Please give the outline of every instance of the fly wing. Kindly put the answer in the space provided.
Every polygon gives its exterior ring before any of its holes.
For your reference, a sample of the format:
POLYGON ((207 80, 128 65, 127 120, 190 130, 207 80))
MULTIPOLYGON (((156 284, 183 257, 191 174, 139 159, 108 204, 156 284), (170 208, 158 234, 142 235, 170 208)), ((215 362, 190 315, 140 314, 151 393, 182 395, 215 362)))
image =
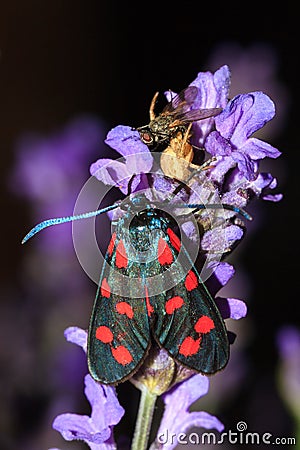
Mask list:
POLYGON ((165 107, 162 112, 163 115, 174 114, 178 115, 183 114, 189 110, 196 99, 198 94, 198 88, 195 86, 189 86, 174 97, 165 107))
POLYGON ((206 109, 190 110, 181 114, 176 113, 176 117, 174 117, 182 123, 188 123, 213 117, 221 113, 222 112, 222 108, 208 108, 206 109))

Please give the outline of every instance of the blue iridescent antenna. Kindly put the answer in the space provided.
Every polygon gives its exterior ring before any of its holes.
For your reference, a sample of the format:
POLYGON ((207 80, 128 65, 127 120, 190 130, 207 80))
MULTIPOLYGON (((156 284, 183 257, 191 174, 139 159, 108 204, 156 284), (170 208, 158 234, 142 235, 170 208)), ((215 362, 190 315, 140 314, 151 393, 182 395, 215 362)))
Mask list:
MULTIPOLYGON (((173 204, 172 202, 172 207, 177 208, 187 208, 194 209, 193 213, 194 212, 205 209, 210 209, 215 210, 222 209, 229 210, 241 215, 246 219, 250 221, 252 220, 252 217, 243 209, 233 205, 227 204, 173 204)), ((189 177, 183 182, 179 182, 178 186, 173 190, 171 199, 169 197, 169 202, 176 197, 179 192, 187 187, 189 182, 197 175, 205 170, 212 168, 214 163, 217 159, 213 156, 212 158, 204 162, 198 169, 191 173, 189 177)))
POLYGON ((114 209, 120 206, 120 203, 116 203, 114 204, 102 209, 77 215, 50 219, 44 221, 38 224, 32 229, 31 229, 23 239, 21 244, 25 243, 36 234, 41 231, 45 228, 51 226, 65 223, 77 220, 91 218, 109 211, 114 209))
POLYGON ((221 209, 229 210, 241 215, 246 219, 250 221, 252 220, 252 217, 244 210, 243 209, 233 205, 227 204, 178 204, 173 204, 171 205, 175 208, 190 208, 196 210, 192 212, 196 212, 197 210, 210 209, 216 210, 221 209))

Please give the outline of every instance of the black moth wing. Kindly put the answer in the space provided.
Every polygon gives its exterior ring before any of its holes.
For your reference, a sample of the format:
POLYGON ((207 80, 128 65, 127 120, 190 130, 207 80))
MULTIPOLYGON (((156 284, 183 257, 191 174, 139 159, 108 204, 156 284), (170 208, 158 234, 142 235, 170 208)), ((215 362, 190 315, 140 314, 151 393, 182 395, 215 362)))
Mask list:
POLYGON ((103 268, 90 322, 88 342, 88 360, 89 370, 94 379, 104 384, 116 384, 125 380, 136 372, 147 355, 150 345, 150 331, 146 305, 144 299, 134 297, 136 292, 131 292, 130 277, 138 276, 139 267, 126 261, 126 248, 121 234, 113 235, 106 254, 103 268), (118 294, 113 293, 117 289, 118 294))
POLYGON ((164 273, 166 269, 164 262, 158 255, 161 245, 165 243, 161 236, 165 235, 168 222, 160 213, 150 209, 137 214, 128 229, 125 217, 120 219, 108 247, 90 322, 88 342, 88 360, 89 370, 94 379, 105 384, 115 384, 124 381, 135 373, 139 369, 148 353, 151 343, 151 331, 150 326, 154 313, 154 306, 150 301, 148 293, 152 282, 160 293, 164 288, 164 273))
MULTIPOLYGON (((229 360, 229 342, 224 321, 211 295, 194 266, 187 272, 185 267, 190 267, 189 258, 183 246, 180 246, 186 258, 181 261, 181 272, 186 274, 181 281, 176 283, 173 287, 150 299, 151 303, 155 305, 156 316, 152 331, 153 335, 159 346, 163 347, 178 363, 203 374, 212 374, 224 368, 229 360)), ((172 242, 167 242, 176 255, 178 251, 172 247, 172 242)))

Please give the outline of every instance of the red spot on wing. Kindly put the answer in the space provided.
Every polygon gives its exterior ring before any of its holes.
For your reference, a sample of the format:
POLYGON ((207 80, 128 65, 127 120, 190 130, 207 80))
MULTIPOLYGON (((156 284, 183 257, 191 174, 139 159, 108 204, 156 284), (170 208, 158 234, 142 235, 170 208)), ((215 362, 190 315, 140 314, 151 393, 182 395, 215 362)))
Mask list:
POLYGON ((106 278, 103 278, 101 285, 101 295, 104 297, 109 298, 111 293, 111 290, 106 278))
POLYGON ((107 249, 107 254, 108 252, 109 256, 111 256, 115 245, 116 233, 114 232, 111 237, 111 239, 107 249))
POLYGON ((195 340, 191 337, 189 336, 185 338, 180 346, 179 351, 179 353, 186 357, 191 356, 197 353, 199 350, 200 349, 201 337, 200 337, 196 340, 195 340))
POLYGON ((175 296, 168 300, 165 305, 165 310, 167 314, 173 314, 173 312, 177 309, 181 308, 184 303, 183 299, 179 296, 175 296))
POLYGON ((113 340, 113 335, 111 331, 108 327, 104 326, 100 326, 96 329, 96 333, 95 334, 97 339, 106 344, 111 343, 113 340))
POLYGON ((154 311, 154 309, 150 302, 148 292, 147 286, 145 286, 145 291, 146 305, 148 316, 150 317, 151 315, 154 311))
POLYGON ((181 247, 181 242, 177 235, 174 233, 172 229, 168 228, 167 231, 167 233, 170 239, 170 241, 173 247, 179 252, 181 247))
POLYGON ((198 286, 198 279, 194 272, 192 270, 190 271, 189 271, 186 277, 185 282, 185 286, 188 291, 190 291, 194 289, 198 286))
POLYGON ((120 240, 117 246, 116 253, 116 258, 115 262, 117 267, 120 268, 126 268, 128 264, 128 259, 126 251, 124 244, 122 240, 120 240))
POLYGON ((203 317, 200 317, 194 327, 195 331, 199 333, 204 333, 202 334, 209 333, 212 329, 216 328, 215 327, 213 320, 210 317, 206 316, 201 316, 203 317))
POLYGON ((173 262, 173 256, 170 248, 166 242, 163 238, 160 238, 158 244, 158 260, 161 265, 165 265, 170 264, 173 262))
POLYGON ((115 348, 111 348, 111 351, 114 358, 118 363, 125 366, 133 361, 133 358, 131 354, 127 348, 121 345, 115 348))
POLYGON ((125 315, 130 319, 132 319, 134 314, 133 311, 133 310, 130 304, 126 302, 120 302, 116 304, 116 309, 119 314, 125 315))

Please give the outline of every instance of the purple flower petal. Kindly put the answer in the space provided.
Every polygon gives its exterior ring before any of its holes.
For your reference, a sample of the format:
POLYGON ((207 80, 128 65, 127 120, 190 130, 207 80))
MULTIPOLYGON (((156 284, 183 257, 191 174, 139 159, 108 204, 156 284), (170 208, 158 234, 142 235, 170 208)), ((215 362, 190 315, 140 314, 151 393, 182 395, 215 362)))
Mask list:
POLYGON ((225 108, 228 101, 230 86, 231 79, 231 75, 229 67, 227 65, 223 65, 225 66, 220 67, 215 73, 213 77, 216 90, 216 101, 215 106, 225 108))
POLYGON ((243 146, 242 148, 244 153, 248 155, 251 159, 256 160, 262 159, 266 157, 275 158, 279 157, 282 154, 278 150, 269 144, 263 141, 256 138, 249 138, 243 146))
MULTIPOLYGON (((230 78, 230 72, 228 66, 223 66, 214 73, 208 72, 199 72, 195 80, 189 85, 198 87, 198 95, 191 106, 191 110, 206 109, 219 107, 223 109, 226 105, 229 94, 230 78)), ((199 146, 203 146, 206 137, 211 130, 214 122, 214 117, 194 122, 193 127, 193 142, 199 146)), ((168 91, 165 94, 169 102, 174 97, 175 93, 168 91)))
POLYGON ((178 385, 162 396, 165 404, 165 410, 160 425, 156 440, 159 444, 162 450, 171 450, 175 448, 177 444, 177 437, 182 433, 187 431, 194 426, 208 428, 215 428, 219 431, 223 430, 224 426, 218 419, 205 412, 189 412, 189 408, 196 400, 204 395, 208 392, 209 384, 208 378, 200 374, 192 377, 178 385), (172 437, 167 442, 163 442, 168 436, 172 437))
POLYGON ((192 377, 178 385, 163 395, 165 406, 172 405, 175 398, 180 400, 177 404, 176 409, 187 410, 190 406, 193 403, 199 398, 207 394, 209 389, 209 379, 205 376, 200 374, 192 377))
POLYGON ((153 158, 147 146, 141 140, 138 132, 127 126, 120 125, 111 130, 108 134, 105 142, 120 153, 124 157, 124 161, 107 159, 99 159, 90 166, 90 173, 105 184, 114 186, 119 188, 122 192, 126 194, 128 190, 128 184, 132 177, 136 174, 131 187, 132 192, 136 191, 141 179, 141 174, 150 172, 153 164, 153 158))
POLYGON ((216 131, 209 134, 205 143, 206 150, 213 155, 217 155, 230 158, 231 156, 237 163, 240 171, 245 174, 246 178, 250 180, 255 179, 255 167, 252 162, 267 157, 277 158, 280 154, 277 149, 266 143, 258 139, 250 137, 253 133, 261 128, 267 121, 271 120, 275 113, 275 107, 273 103, 267 95, 261 92, 251 92, 253 93, 236 96, 229 102, 223 112, 215 118, 216 131))
POLYGON ((100 444, 103 443, 109 439, 111 434, 111 429, 108 427, 104 429, 100 432, 95 430, 92 422, 89 416, 80 415, 67 413, 57 416, 53 423, 53 428, 61 433, 64 439, 68 441, 77 440, 82 440, 88 443, 100 444))
POLYGON ((150 157, 151 155, 149 150, 147 146, 141 141, 140 136, 138 131, 131 128, 132 127, 119 125, 108 132, 105 142, 107 144, 112 148, 125 157, 129 155, 141 153, 146 154, 150 157))
MULTIPOLYGON (((122 192, 126 194, 128 189, 128 184, 131 178, 134 174, 127 165, 121 162, 108 159, 101 159, 98 160, 90 166, 90 171, 91 175, 95 176, 98 180, 103 182, 104 184, 113 186, 119 188, 122 192)), ((135 180, 135 184, 139 182, 139 175, 135 180)))
POLYGON ((269 173, 258 173, 256 179, 252 181, 248 179, 236 168, 236 169, 232 171, 231 175, 228 180, 228 191, 222 195, 222 203, 234 205, 242 208, 246 206, 248 200, 248 196, 252 196, 254 194, 258 197, 260 197, 265 200, 274 201, 278 201, 282 199, 282 194, 269 194, 265 191, 276 188, 277 184, 277 180, 269 173), (243 193, 244 190, 245 196, 243 193))
MULTIPOLYGON (((86 442, 92 450, 114 450, 115 446, 112 434, 112 427, 118 423, 124 414, 124 410, 119 403, 117 399, 114 387, 102 385, 93 380, 89 374, 85 376, 85 394, 91 406, 91 416, 66 413, 56 417, 53 423, 53 428, 60 432, 66 440, 82 440, 86 442)), ((70 327, 65 330, 65 336, 68 341, 81 346, 86 353, 87 341, 87 332, 77 327, 70 327)))
POLYGON ((273 182, 274 178, 273 177, 270 173, 260 173, 257 177, 253 184, 255 186, 256 192, 260 192, 267 187, 270 187, 273 182))
POLYGON ((199 72, 196 79, 190 84, 197 87, 199 91, 198 96, 193 105, 193 109, 213 108, 218 107, 225 107, 228 99, 230 82, 230 72, 228 66, 224 66, 219 69, 213 74, 210 72, 199 72))
POLYGON ((148 148, 141 140, 138 132, 127 126, 117 126, 109 132, 105 141, 108 145, 117 151, 123 156, 125 156, 126 164, 132 174, 148 173, 151 170, 153 162, 153 158, 148 148))
POLYGON ((116 395, 115 388, 111 386, 106 386, 95 382, 90 375, 86 375, 85 380, 85 394, 92 408, 91 419, 100 427, 115 425, 120 421, 124 414, 124 410, 119 403, 116 395), (102 395, 103 400, 99 401, 102 395))
POLYGON ((217 227, 211 230, 207 231, 204 235, 202 239, 201 244, 202 249, 208 252, 215 253, 225 252, 232 244, 234 242, 241 239, 243 236, 243 232, 242 228, 235 225, 231 225, 226 227, 217 227))
POLYGON ((197 237, 197 231, 193 222, 191 221, 187 221, 182 224, 182 228, 184 232, 188 238, 194 241, 196 241, 197 237))
POLYGON ((241 173, 249 180, 255 180, 257 176, 255 173, 255 164, 248 155, 239 151, 233 151, 231 155, 232 159, 236 162, 241 173))
POLYGON ((235 320, 239 320, 247 315, 247 307, 245 303, 241 300, 232 298, 226 298, 216 297, 215 301, 220 311, 222 316, 224 319, 231 318, 235 320))
POLYGON ((282 200, 283 196, 283 194, 279 193, 281 194, 270 194, 263 196, 262 197, 263 200, 274 202, 278 202, 282 200))
MULTIPOLYGON (((223 157, 218 157, 218 160, 213 169, 211 170, 210 177, 211 180, 219 184, 223 182, 225 176, 231 169, 235 167, 236 163, 231 156, 225 157, 227 156, 223 157)), ((209 139, 211 135, 212 134, 210 134, 207 139, 209 139)))
POLYGON ((118 423, 124 414, 124 410, 119 404, 117 400, 114 387, 108 386, 104 386, 94 381, 89 374, 85 376, 85 393, 92 407, 92 412, 90 417, 85 415, 72 414, 68 413, 57 416, 53 423, 53 428, 60 432, 66 440, 82 440, 86 442, 92 450, 115 449, 112 437, 112 426, 118 423), (100 447, 94 446, 94 444, 105 444, 105 447, 100 447))
POLYGON ((230 156, 234 148, 230 141, 224 137, 217 131, 212 131, 209 135, 206 141, 205 146, 206 150, 213 156, 230 156))
POLYGON ((263 127, 265 123, 272 119, 275 113, 275 108, 274 104, 268 96, 261 92, 251 92, 253 93, 238 95, 233 98, 227 105, 223 112, 215 118, 216 129, 220 132, 222 136, 229 140, 238 148, 243 145, 246 140, 256 131, 263 127))
MULTIPOLYGON (((209 72, 200 72, 195 80, 190 84, 199 88, 198 96, 191 109, 199 109, 220 107, 224 108, 226 105, 229 93, 230 77, 230 72, 228 66, 223 66, 213 74, 209 72)), ((214 118, 208 118, 194 123, 193 128, 193 140, 198 146, 202 146, 207 136, 211 129, 214 122, 214 118)))
POLYGON ((65 330, 64 335, 67 341, 75 344, 81 347, 84 351, 86 354, 87 348, 87 332, 84 330, 78 327, 69 327, 65 330))
POLYGON ((203 411, 198 411, 200 412, 191 412, 185 420, 183 417, 182 424, 183 430, 186 431, 191 428, 194 427, 198 427, 202 428, 211 429, 213 428, 218 430, 220 432, 224 429, 224 425, 214 416, 208 413, 203 411))
POLYGON ((234 267, 230 264, 225 262, 220 262, 212 261, 208 263, 208 269, 213 272, 209 279, 206 282, 207 287, 212 296, 215 297, 217 293, 221 288, 227 284, 229 280, 233 277, 235 271, 234 267))
POLYGON ((225 262, 220 262, 217 266, 214 271, 214 273, 216 277, 223 287, 231 278, 232 278, 235 272, 235 271, 234 267, 230 264, 225 262))

